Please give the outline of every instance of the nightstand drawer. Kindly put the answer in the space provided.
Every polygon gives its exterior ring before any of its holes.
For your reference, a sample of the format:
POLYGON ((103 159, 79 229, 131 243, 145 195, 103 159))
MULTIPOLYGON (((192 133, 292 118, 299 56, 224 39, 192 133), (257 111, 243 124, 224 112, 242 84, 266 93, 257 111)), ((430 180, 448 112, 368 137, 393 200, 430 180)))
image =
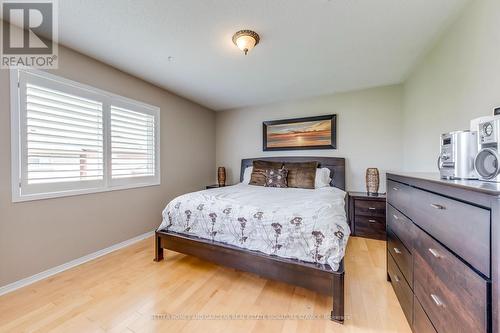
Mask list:
POLYGON ((371 216, 355 216, 354 232, 356 236, 372 238, 384 240, 386 239, 386 227, 385 218, 381 217, 371 216))
POLYGON ((369 195, 363 192, 349 192, 349 213, 351 228, 354 236, 363 237, 381 240, 386 240, 386 235, 385 233, 386 227, 385 215, 386 203, 385 195, 381 194, 375 195, 369 195))
POLYGON ((225 187, 230 186, 232 185, 225 185, 211 184, 213 185, 208 185, 207 184, 206 189, 213 189, 225 187))
POLYGON ((354 210, 354 215, 370 216, 385 217, 385 212, 386 206, 385 201, 363 200, 359 199, 355 201, 354 210))

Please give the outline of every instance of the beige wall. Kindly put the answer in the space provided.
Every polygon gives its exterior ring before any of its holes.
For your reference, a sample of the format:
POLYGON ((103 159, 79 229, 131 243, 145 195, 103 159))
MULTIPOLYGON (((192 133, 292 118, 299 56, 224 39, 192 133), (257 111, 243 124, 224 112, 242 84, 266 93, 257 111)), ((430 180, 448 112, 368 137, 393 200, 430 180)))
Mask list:
MULTIPOLYGON (((383 174, 387 170, 400 169, 402 165, 401 157, 402 151, 402 132, 400 126, 402 122, 402 86, 389 86, 296 101, 218 112, 216 120, 216 162, 218 166, 225 166, 228 170, 229 182, 233 183, 239 181, 240 163, 242 158, 291 155, 326 156, 345 157, 347 165, 346 175, 347 189, 365 191, 365 170, 369 167, 378 167, 383 174), (337 114, 338 127, 337 150, 327 150, 275 152, 262 152, 262 121, 308 116, 324 115, 325 114, 337 114)), ((382 176, 381 191, 385 191, 385 182, 382 176)))
POLYGON ((439 134, 454 130, 468 129, 470 119, 492 114, 493 108, 500 105, 500 30, 498 26, 500 19, 500 0, 479 0, 470 2, 456 22, 445 32, 432 51, 428 54, 406 82, 404 92, 404 168, 410 171, 436 171, 436 161, 439 151, 439 134))
POLYGON ((0 286, 26 277, 152 230, 161 223, 161 212, 168 201, 178 194, 200 189, 214 180, 215 168, 215 116, 214 112, 78 53, 61 47, 59 53, 59 70, 50 71, 57 75, 160 107, 161 111, 161 186, 150 187, 12 204, 11 199, 10 180, 10 117, 9 76, 7 70, 0 70, 0 286))

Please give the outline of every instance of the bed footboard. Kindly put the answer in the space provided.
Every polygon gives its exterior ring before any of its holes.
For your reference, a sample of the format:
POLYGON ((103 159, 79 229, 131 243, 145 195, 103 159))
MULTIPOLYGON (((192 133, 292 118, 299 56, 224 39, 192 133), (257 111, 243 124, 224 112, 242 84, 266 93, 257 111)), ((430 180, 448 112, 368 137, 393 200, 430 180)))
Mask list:
POLYGON ((333 309, 331 313, 331 320, 341 323, 344 321, 344 267, 342 261, 338 270, 334 271, 327 265, 308 263, 295 260, 277 257, 243 249, 233 246, 219 243, 215 243, 211 241, 168 232, 157 231, 155 235, 155 261, 161 261, 163 257, 163 249, 168 249, 177 252, 195 256, 221 265, 256 274, 263 277, 302 287, 329 296, 333 296, 333 309))

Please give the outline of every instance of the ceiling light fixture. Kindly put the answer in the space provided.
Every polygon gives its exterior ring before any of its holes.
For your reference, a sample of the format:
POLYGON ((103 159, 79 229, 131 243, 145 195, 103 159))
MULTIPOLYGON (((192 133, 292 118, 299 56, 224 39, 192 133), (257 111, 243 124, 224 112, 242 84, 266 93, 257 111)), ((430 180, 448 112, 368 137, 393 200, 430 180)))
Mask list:
POLYGON ((248 52, 252 49, 259 43, 260 39, 259 35, 255 32, 250 30, 240 30, 233 35, 232 40, 235 45, 247 55, 248 52))

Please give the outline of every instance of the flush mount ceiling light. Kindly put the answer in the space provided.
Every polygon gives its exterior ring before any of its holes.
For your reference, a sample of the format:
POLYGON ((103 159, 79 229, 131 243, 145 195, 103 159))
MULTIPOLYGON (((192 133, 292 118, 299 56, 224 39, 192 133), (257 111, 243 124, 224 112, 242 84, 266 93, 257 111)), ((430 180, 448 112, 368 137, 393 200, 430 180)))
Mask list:
POLYGON ((255 32, 250 30, 240 30, 233 35, 232 40, 235 45, 247 55, 248 52, 252 49, 258 44, 260 39, 259 35, 255 32))

